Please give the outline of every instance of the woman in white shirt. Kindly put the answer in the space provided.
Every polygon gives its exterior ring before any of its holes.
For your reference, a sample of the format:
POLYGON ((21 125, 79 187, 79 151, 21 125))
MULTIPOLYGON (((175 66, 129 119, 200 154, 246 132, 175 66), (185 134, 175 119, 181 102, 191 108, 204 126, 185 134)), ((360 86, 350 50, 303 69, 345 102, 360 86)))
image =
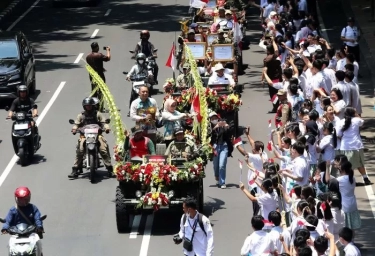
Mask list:
POLYGON ((337 145, 337 136, 333 136, 336 132, 333 123, 327 122, 323 124, 323 132, 324 136, 317 146, 317 152, 322 153, 322 161, 331 161, 334 159, 335 155, 335 149, 337 145))
POLYGON ((331 192, 328 196, 327 201, 328 201, 331 208, 331 212, 333 217, 333 231, 331 232, 334 236, 336 242, 339 238, 339 232, 342 227, 344 227, 345 223, 345 214, 342 210, 341 195, 331 192))
POLYGON ((331 91, 330 95, 331 101, 332 107, 333 105, 335 115, 339 117, 340 119, 344 118, 344 113, 346 105, 345 101, 343 100, 343 96, 341 92, 338 88, 333 88, 331 91))
POLYGON ((371 183, 367 175, 364 163, 364 156, 363 145, 360 133, 360 128, 363 124, 364 120, 357 114, 355 109, 348 106, 345 110, 345 118, 339 122, 337 129, 337 135, 341 140, 340 150, 342 154, 344 154, 352 164, 353 169, 358 169, 362 176, 364 181, 365 185, 370 185, 371 183))

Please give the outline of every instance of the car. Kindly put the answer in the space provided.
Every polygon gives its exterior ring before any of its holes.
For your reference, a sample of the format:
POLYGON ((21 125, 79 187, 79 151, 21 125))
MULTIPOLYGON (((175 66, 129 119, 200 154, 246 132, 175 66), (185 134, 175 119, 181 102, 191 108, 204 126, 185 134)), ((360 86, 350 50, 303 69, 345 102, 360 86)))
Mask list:
POLYGON ((13 32, 0 32, 0 99, 13 99, 17 98, 17 88, 21 85, 25 85, 28 87, 30 94, 34 94, 36 90, 36 81, 35 60, 33 52, 33 48, 25 36, 22 32, 13 32))
POLYGON ((51 0, 52 2, 52 6, 55 7, 65 6, 79 4, 87 4, 91 6, 97 6, 99 4, 100 0, 51 0))

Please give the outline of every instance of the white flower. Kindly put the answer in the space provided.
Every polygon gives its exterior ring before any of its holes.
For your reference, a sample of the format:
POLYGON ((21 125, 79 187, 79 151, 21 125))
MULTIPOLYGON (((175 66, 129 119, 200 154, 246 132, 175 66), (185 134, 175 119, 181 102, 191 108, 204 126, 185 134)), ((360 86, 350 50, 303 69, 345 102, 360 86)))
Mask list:
POLYGON ((152 203, 153 205, 157 203, 157 201, 153 200, 152 199, 152 203))
POLYGON ((148 205, 151 205, 152 203, 152 198, 148 198, 148 205))
POLYGON ((123 174, 121 175, 125 175, 125 171, 123 169, 121 173, 123 174))
POLYGON ((161 205, 162 201, 160 197, 158 199, 158 205, 161 205))
POLYGON ((198 165, 194 164, 193 168, 194 166, 194 169, 198 169, 198 165))

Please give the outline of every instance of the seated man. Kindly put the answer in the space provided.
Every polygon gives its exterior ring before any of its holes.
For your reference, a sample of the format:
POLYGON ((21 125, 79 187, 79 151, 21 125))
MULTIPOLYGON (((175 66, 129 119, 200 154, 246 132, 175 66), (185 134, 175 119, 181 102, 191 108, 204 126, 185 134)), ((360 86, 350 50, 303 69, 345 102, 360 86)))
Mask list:
POLYGON ((215 73, 209 78, 208 85, 223 84, 227 84, 232 88, 234 88, 235 84, 235 82, 232 77, 232 76, 229 75, 224 73, 225 69, 221 63, 219 63, 215 65, 215 73))
POLYGON ((143 158, 144 155, 155 155, 155 149, 154 144, 150 138, 143 136, 143 131, 141 127, 137 125, 136 126, 132 128, 132 132, 133 138, 129 139, 129 133, 130 132, 126 131, 124 133, 126 137, 125 141, 124 146, 125 151, 130 151, 129 153, 130 159, 134 157, 138 157, 143 158))
POLYGON ((188 158, 188 157, 193 155, 193 154, 196 149, 195 145, 190 139, 186 139, 184 135, 184 130, 181 128, 175 130, 174 134, 175 138, 175 140, 170 143, 165 153, 165 155, 170 156, 172 159, 177 158, 188 158))

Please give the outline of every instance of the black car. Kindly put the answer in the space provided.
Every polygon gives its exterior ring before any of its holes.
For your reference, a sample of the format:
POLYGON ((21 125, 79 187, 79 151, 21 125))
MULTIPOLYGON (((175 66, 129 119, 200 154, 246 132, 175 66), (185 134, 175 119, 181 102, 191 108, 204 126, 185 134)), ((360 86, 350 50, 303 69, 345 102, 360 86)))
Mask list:
POLYGON ((35 68, 35 61, 32 48, 25 35, 21 32, 0 32, 0 99, 13 99, 17 97, 17 87, 22 84, 28 87, 30 94, 34 94, 36 89, 35 68))

